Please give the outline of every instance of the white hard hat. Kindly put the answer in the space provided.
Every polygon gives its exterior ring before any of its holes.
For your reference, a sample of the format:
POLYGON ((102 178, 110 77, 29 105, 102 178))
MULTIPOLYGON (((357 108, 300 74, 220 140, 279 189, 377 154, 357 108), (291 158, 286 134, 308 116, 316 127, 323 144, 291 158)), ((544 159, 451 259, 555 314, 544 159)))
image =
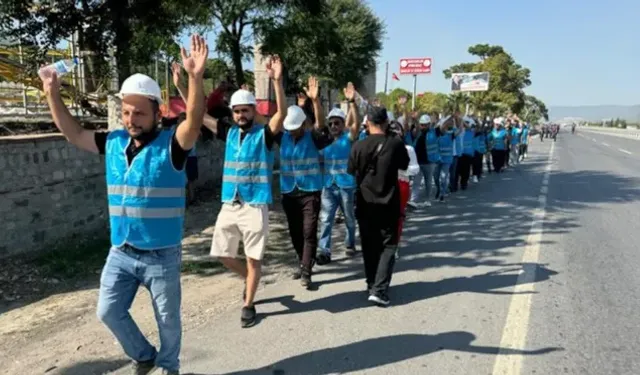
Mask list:
POLYGON ((250 91, 242 89, 238 89, 231 97, 230 102, 230 106, 232 107, 240 105, 256 105, 256 99, 254 95, 250 91))
POLYGON ((343 119, 341 120, 345 120, 346 116, 346 115, 342 109, 338 108, 335 108, 331 110, 328 115, 327 118, 337 117, 343 119))
POLYGON ((431 123, 431 119, 429 115, 427 114, 423 114, 419 119, 419 123, 422 124, 427 124, 431 123))
POLYGON ((503 125, 504 123, 504 119, 501 117, 499 117, 494 119, 494 124, 503 125))
POLYGON ((121 100, 127 95, 140 95, 156 101, 160 104, 162 103, 161 89, 157 82, 147 75, 136 73, 127 78, 122 85, 120 91, 117 95, 121 100))
POLYGON ((366 114, 363 118, 362 124, 360 125, 366 125, 367 123, 368 117, 366 114))
POLYGON ((284 126, 285 130, 291 131, 299 129, 302 125, 306 119, 306 115, 303 110, 303 109, 296 105, 291 105, 287 110, 287 115, 284 120, 284 126))
POLYGON ((476 125, 475 120, 468 116, 464 116, 463 119, 463 120, 466 124, 470 126, 474 126, 476 125))
POLYGON ((438 121, 437 126, 440 127, 451 118, 451 115, 448 115, 442 118, 438 121))

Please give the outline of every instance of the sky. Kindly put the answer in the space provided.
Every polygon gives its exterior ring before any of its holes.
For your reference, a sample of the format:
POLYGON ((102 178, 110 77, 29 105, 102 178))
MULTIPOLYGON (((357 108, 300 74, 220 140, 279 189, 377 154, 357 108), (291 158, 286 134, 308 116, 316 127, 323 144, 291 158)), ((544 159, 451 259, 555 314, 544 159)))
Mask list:
MULTIPOLYGON (((395 0, 369 0, 370 5, 387 26, 387 31, 377 73, 377 92, 384 89, 384 62, 389 61, 389 74, 399 71, 399 60, 404 57, 433 57, 433 71, 431 75, 418 76, 417 91, 448 92, 449 84, 441 70, 458 63, 476 61, 466 52, 469 46, 481 43, 500 45, 520 64, 530 69, 532 84, 526 91, 542 100, 548 105, 640 105, 640 84, 632 78, 640 68, 640 0, 539 0, 533 1, 515 0, 463 0, 457 1, 395 0)), ((401 76, 400 82, 389 79, 389 89, 399 87, 412 90, 412 76, 401 76)))
MULTIPOLYGON (((469 46, 482 43, 502 46, 520 64, 530 69, 532 84, 525 92, 539 98, 549 106, 606 105, 640 105, 640 83, 633 78, 640 68, 640 0, 608 0, 604 1, 586 0, 460 0, 455 2, 430 0, 367 0, 370 6, 386 25, 386 34, 378 61, 377 92, 384 91, 385 62, 389 62, 389 90, 399 87, 412 91, 412 76, 400 76, 400 82, 391 80, 391 73, 398 73, 400 59, 410 57, 432 57, 434 71, 429 75, 418 76, 417 91, 448 92, 450 83, 443 77, 442 70, 462 62, 473 62, 476 58, 467 53, 469 46)), ((209 46, 213 45, 214 35, 209 34, 209 46)), ((252 69, 252 61, 246 66, 252 69)))

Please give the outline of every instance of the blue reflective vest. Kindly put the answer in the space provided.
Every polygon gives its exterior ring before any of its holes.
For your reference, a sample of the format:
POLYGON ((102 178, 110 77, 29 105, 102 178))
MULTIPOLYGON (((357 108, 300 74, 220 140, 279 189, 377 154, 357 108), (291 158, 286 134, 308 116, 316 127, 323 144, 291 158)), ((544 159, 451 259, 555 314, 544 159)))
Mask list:
POLYGON ((470 129, 467 129, 462 137, 463 145, 463 155, 472 156, 475 154, 474 144, 473 143, 475 135, 474 131, 470 129))
POLYGON ((183 233, 186 176, 185 172, 176 170, 172 163, 170 149, 174 131, 160 131, 157 137, 143 148, 132 160, 130 166, 127 161, 126 150, 131 140, 126 130, 117 130, 109 133, 106 143, 105 152, 106 177, 112 245, 117 246, 128 244, 138 249, 153 250, 177 246, 181 244, 183 233))
POLYGON ((464 134, 466 134, 466 130, 462 129, 458 136, 457 135, 455 139, 454 156, 460 156, 463 154, 463 150, 464 146, 463 141, 464 134))
POLYGON ((364 129, 362 129, 359 135, 358 140, 363 140, 367 138, 368 134, 366 130, 364 129))
POLYGON ((440 158, 441 163, 446 164, 453 164, 453 159, 454 153, 453 155, 454 142, 452 132, 448 132, 438 137, 438 142, 440 158))
POLYGON ((525 126, 522 131, 521 136, 521 143, 526 145, 527 143, 528 145, 529 126, 525 126))
POLYGON ((264 125, 255 124, 241 141, 241 128, 234 124, 229 131, 226 142, 225 157, 223 171, 222 194, 222 202, 230 203, 237 199, 250 204, 272 204, 272 189, 271 185, 274 155, 268 148, 265 141, 265 130, 264 125))
POLYGON ((324 157, 324 187, 328 188, 335 184, 340 188, 345 189, 351 189, 356 187, 355 177, 347 173, 347 168, 352 142, 348 132, 344 132, 343 135, 334 140, 332 144, 322 150, 324 157))
POLYGON ((479 131, 474 138, 474 150, 479 153, 481 154, 485 154, 487 152, 486 137, 485 133, 483 131, 479 131))
POLYGON ((440 161, 440 154, 439 150, 438 137, 436 133, 435 129, 429 129, 425 136, 425 141, 428 159, 429 163, 436 163, 440 161))
POLYGON ((516 145, 520 143, 521 131, 521 129, 514 127, 511 132, 511 137, 512 135, 511 141, 511 145, 516 145))
POLYGON ((280 148, 280 178, 281 192, 284 194, 290 193, 297 187, 300 191, 313 192, 321 190, 323 177, 321 172, 319 160, 319 152, 313 141, 311 131, 305 131, 304 135, 296 142, 289 132, 284 132, 280 148))
POLYGON ((506 150, 505 141, 505 139, 507 135, 506 130, 502 129, 499 130, 495 129, 491 132, 491 136, 492 144, 493 144, 492 148, 496 150, 506 150))

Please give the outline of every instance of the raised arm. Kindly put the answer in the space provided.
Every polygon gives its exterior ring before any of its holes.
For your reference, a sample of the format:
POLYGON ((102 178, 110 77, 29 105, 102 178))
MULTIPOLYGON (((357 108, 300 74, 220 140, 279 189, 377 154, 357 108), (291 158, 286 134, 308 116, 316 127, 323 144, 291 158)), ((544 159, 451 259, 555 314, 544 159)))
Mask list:
MULTIPOLYGON (((186 94, 187 90, 182 85, 180 81, 182 67, 178 63, 173 63, 172 66, 173 83, 184 102, 187 103, 188 94, 186 94)), ((202 124, 211 131, 215 134, 217 134, 217 119, 216 119, 205 112, 204 115, 202 124)))
POLYGON ((350 138, 353 142, 358 139, 360 128, 360 123, 358 113, 358 108, 355 101, 357 93, 353 84, 349 82, 346 87, 343 91, 345 97, 349 104, 348 114, 348 118, 352 121, 351 125, 347 124, 349 127, 350 134, 350 138))
POLYGON ((276 99, 277 111, 268 123, 271 131, 273 135, 280 133, 283 128, 283 123, 287 113, 287 107, 282 78, 282 62, 278 56, 272 56, 267 66, 267 72, 274 85, 276 99))
POLYGON ((308 79, 308 85, 304 88, 307 95, 312 101, 314 113, 316 118, 315 129, 320 130, 325 127, 325 120, 321 103, 319 97, 319 84, 317 78, 311 75, 308 79))
POLYGON ((60 84, 56 73, 51 70, 43 70, 40 75, 43 83, 43 87, 53 120, 56 126, 69 142, 77 147, 93 153, 100 153, 95 142, 95 131, 84 129, 76 119, 71 114, 63 102, 60 92, 60 84))
POLYGON ((204 107, 203 75, 208 55, 208 47, 203 37, 196 35, 192 35, 191 40, 191 48, 190 55, 187 54, 184 48, 181 48, 181 54, 183 62, 183 66, 188 75, 188 94, 186 104, 186 119, 179 124, 176 133, 176 139, 180 145, 184 150, 190 150, 195 144, 199 135, 203 120, 203 116, 205 112, 204 107))

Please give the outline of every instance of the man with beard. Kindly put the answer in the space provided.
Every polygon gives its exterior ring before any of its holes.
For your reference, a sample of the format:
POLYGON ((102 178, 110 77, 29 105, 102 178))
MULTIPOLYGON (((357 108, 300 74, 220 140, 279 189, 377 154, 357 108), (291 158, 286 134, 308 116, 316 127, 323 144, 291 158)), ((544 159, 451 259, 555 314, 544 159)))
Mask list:
POLYGON ((380 107, 370 107, 367 116, 367 122, 370 135, 364 140, 357 142, 353 145, 349 159, 347 172, 355 176, 357 185, 356 198, 356 216, 359 225, 367 286, 369 294, 369 301, 384 306, 389 304, 388 290, 390 285, 398 242, 398 224, 400 217, 400 197, 398 187, 398 171, 407 169, 409 162, 409 156, 402 140, 394 135, 387 134, 389 119, 386 108, 380 107))
POLYGON ((347 164, 352 145, 358 139, 359 129, 358 108, 355 102, 356 90, 351 82, 344 90, 344 94, 349 106, 348 116, 340 109, 335 108, 329 113, 328 118, 329 130, 334 142, 323 150, 324 162, 324 186, 322 192, 320 218, 321 228, 320 233, 319 254, 316 259, 319 265, 331 263, 331 250, 332 228, 337 210, 339 206, 344 214, 346 230, 346 253, 350 256, 355 255, 355 231, 354 194, 356 185, 354 177, 347 173, 347 164), (348 123, 345 128, 345 117, 348 123))
POLYGON ((191 39, 191 55, 181 50, 183 65, 189 77, 190 99, 186 107, 186 118, 173 130, 159 131, 161 92, 159 85, 150 77, 140 74, 134 74, 123 82, 119 95, 122 101, 122 120, 126 129, 100 133, 84 129, 71 115, 61 99, 57 74, 47 70, 40 74, 54 122, 70 143, 89 152, 105 155, 105 163, 112 245, 101 276, 97 312, 98 317, 112 332, 128 356, 134 360, 133 375, 147 375, 157 366, 163 374, 178 374, 181 339, 181 323, 180 312, 181 296, 180 275, 186 180, 184 169, 187 156, 198 138, 204 112, 203 75, 209 48, 202 37, 195 35, 191 39), (159 351, 149 343, 128 313, 140 284, 148 289, 151 295, 159 333, 160 347, 159 351))
POLYGON ((282 195, 282 205, 286 215, 291 239, 300 264, 293 278, 300 279, 302 287, 309 288, 311 284, 312 269, 315 261, 318 242, 317 237, 317 230, 321 193, 323 185, 323 177, 320 167, 320 151, 331 144, 333 138, 324 131, 325 125, 319 95, 319 87, 317 79, 313 76, 308 79, 306 95, 312 102, 314 116, 316 120, 315 124, 309 121, 310 114, 299 106, 290 106, 283 124, 286 131, 273 138, 280 147, 280 187, 282 195))
POLYGON ((420 172, 416 177, 412 179, 411 194, 411 199, 408 205, 414 208, 431 206, 431 201, 432 197, 431 193, 434 177, 435 168, 440 158, 438 146, 438 139, 432 119, 429 115, 425 114, 419 118, 420 131, 416 139, 415 151, 420 172), (425 202, 419 203, 421 188, 421 181, 423 181, 426 198, 425 202))
POLYGON ((256 123, 256 99, 252 93, 243 89, 237 90, 232 96, 230 102, 233 113, 233 124, 219 119, 210 128, 219 139, 226 142, 221 197, 223 204, 216 222, 211 249, 211 255, 218 258, 227 268, 241 276, 246 281, 243 296, 244 303, 241 312, 241 327, 252 327, 256 321, 256 311, 253 303, 261 275, 261 262, 266 247, 268 230, 268 205, 272 203, 272 194, 273 146, 275 137, 281 132, 287 110, 282 78, 282 64, 278 56, 272 56, 267 65, 267 72, 275 88, 277 111, 267 125, 256 123), (246 263, 237 259, 240 241, 243 243, 246 263))

